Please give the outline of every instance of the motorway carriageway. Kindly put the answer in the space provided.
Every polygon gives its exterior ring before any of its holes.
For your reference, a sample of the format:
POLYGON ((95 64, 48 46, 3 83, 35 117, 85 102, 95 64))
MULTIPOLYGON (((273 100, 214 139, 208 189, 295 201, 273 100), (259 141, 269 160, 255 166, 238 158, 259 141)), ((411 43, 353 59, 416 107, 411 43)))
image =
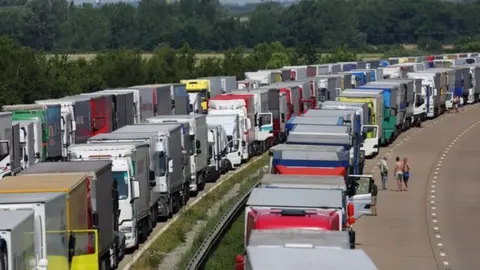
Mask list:
POLYGON ((480 243, 480 235, 477 230, 480 219, 480 150, 480 104, 463 107, 463 112, 455 113, 450 112, 424 123, 422 128, 413 128, 400 135, 392 145, 381 150, 379 155, 366 163, 365 172, 371 171, 375 178, 377 186, 381 187, 378 165, 379 160, 386 154, 388 155, 389 177, 387 184, 388 191, 379 190, 377 206, 378 216, 365 216, 358 220, 354 227, 357 232, 357 247, 367 252, 379 269, 397 270, 480 269, 480 261, 478 257, 478 243, 480 243), (396 192, 397 184, 393 177, 393 172, 396 156, 407 157, 411 166, 411 174, 409 182, 409 191, 396 192))

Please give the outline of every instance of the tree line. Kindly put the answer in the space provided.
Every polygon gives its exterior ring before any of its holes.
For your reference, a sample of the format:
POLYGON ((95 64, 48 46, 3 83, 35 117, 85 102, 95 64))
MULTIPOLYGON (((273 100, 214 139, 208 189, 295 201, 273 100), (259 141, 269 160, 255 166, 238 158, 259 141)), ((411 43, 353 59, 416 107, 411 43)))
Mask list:
POLYGON ((20 44, 39 50, 69 52, 87 52, 124 48, 134 48, 146 51, 154 51, 160 44, 167 44, 173 48, 181 48, 187 41, 194 49, 216 51, 242 46, 251 48, 260 43, 280 42, 287 47, 295 47, 312 43, 316 48, 329 49, 342 45, 369 50, 372 45, 409 43, 420 44, 425 47, 438 47, 439 43, 452 43, 458 38, 474 36, 480 33, 480 3, 467 1, 455 2, 432 0, 303 0, 294 5, 286 6, 279 3, 271 2, 260 4, 251 13, 239 15, 220 5, 218 0, 183 0, 174 2, 162 0, 142 0, 137 7, 125 3, 107 4, 99 8, 90 5, 76 6, 68 4, 66 0, 3 0, 0 4, 0 35, 8 35, 20 44))
POLYGON ((98 54, 92 59, 72 59, 67 55, 52 55, 20 45, 10 38, 0 36, 0 105, 30 103, 40 99, 56 98, 109 88, 126 87, 143 84, 158 83, 176 83, 183 79, 189 79, 207 76, 234 75, 239 80, 244 78, 244 72, 268 68, 279 68, 283 66, 324 62, 352 61, 357 59, 357 55, 344 47, 337 48, 333 53, 326 55, 317 54, 310 50, 285 48, 281 43, 259 44, 248 54, 240 47, 225 51, 222 57, 213 57, 197 58, 197 52, 186 43, 179 49, 175 49, 166 44, 159 46, 151 57, 147 58, 138 50, 121 49, 98 54))

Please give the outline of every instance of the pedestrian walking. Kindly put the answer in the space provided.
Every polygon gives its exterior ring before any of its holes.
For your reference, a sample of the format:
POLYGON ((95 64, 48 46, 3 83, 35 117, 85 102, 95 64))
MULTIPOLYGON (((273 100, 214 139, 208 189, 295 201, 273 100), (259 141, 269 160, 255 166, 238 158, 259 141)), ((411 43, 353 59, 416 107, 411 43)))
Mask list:
POLYGON ((458 96, 455 95, 453 99, 453 106, 455 110, 456 113, 458 113, 458 109, 460 100, 459 100, 458 96))
POLYGON ((397 156, 396 158, 395 171, 394 169, 395 178, 397 181, 397 191, 402 191, 403 182, 404 164, 402 160, 397 156))
POLYGON ((410 173, 410 167, 408 161, 408 160, 405 156, 403 160, 404 166, 404 168, 403 181, 405 185, 405 191, 408 191, 408 184, 410 173))
POLYGON ((387 156, 385 155, 380 162, 379 166, 381 179, 382 184, 382 188, 383 190, 387 190, 386 184, 388 177, 388 169, 387 160, 387 156))
POLYGON ((371 182, 371 215, 373 216, 377 216, 377 209, 376 204, 377 206, 377 200, 378 188, 376 184, 375 185, 375 181, 372 177, 371 182))

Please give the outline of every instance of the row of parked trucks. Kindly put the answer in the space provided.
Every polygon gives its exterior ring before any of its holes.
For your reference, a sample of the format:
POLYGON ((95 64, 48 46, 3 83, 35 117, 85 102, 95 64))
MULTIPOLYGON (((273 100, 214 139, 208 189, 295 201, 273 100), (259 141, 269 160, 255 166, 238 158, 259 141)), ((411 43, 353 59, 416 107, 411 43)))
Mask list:
MULTIPOLYGON (((355 236, 351 227, 355 219, 368 212, 370 197, 369 188, 371 176, 363 175, 363 165, 366 157, 377 155, 379 147, 392 143, 401 132, 426 119, 436 117, 448 108, 448 95, 460 94, 478 99, 476 76, 478 69, 475 56, 467 55, 476 61, 455 62, 451 67, 430 67, 430 60, 422 58, 408 58, 411 62, 379 61, 288 67, 246 73, 246 80, 237 82, 235 77, 211 77, 183 81, 177 84, 160 84, 135 86, 38 101, 34 104, 6 105, 0 115, 0 204, 4 218, 0 225, 0 268, 10 270, 19 265, 29 265, 38 269, 115 269, 126 250, 133 250, 148 237, 158 221, 167 219, 176 213, 210 181, 248 161, 251 157, 270 151, 272 157, 270 166, 271 182, 253 192, 246 217, 250 222, 247 243, 257 228, 274 229, 277 217, 284 218, 286 225, 304 216, 327 217, 332 228, 350 239, 355 236), (302 200, 289 199, 290 206, 261 201, 277 198, 276 191, 285 201, 297 192, 307 192, 297 198, 317 198, 302 207, 302 200), (301 188, 296 187, 302 174, 317 176, 301 188), (325 198, 341 198, 327 207, 325 198), (283 183, 272 182, 286 176, 283 183), (275 190, 267 187, 279 185, 275 190), (13 237, 24 241, 12 241, 13 237)), ((258 248, 246 245, 246 251, 258 248)))

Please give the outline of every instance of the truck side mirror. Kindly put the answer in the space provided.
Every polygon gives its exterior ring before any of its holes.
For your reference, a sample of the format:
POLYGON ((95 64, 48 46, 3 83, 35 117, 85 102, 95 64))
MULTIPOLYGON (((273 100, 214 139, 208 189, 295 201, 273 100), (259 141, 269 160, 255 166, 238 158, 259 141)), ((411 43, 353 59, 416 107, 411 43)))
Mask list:
POLYGON ((132 199, 138 199, 140 196, 140 186, 138 181, 133 181, 131 182, 132 184, 132 199))
POLYGON ((37 152, 36 154, 35 152, 35 157, 36 159, 40 159, 40 157, 41 157, 39 152, 37 152))
POLYGON ((199 140, 196 140, 196 147, 197 149, 201 148, 201 144, 199 140))
POLYGON ((149 171, 149 179, 150 181, 154 181, 155 179, 155 172, 153 171, 149 171))
POLYGON ((168 162, 169 173, 173 173, 174 168, 173 167, 173 160, 170 159, 168 162))
POLYGON ((246 141, 242 141, 241 145, 242 143, 242 147, 245 147, 246 145, 246 141))
POLYGON ((98 227, 99 223, 99 217, 97 212, 95 211, 93 211, 92 216, 92 222, 94 227, 98 227))
POLYGON ((68 250, 69 262, 71 262, 75 254, 76 238, 75 234, 72 231, 69 236, 68 246, 69 246, 68 250))
POLYGON ((27 162, 28 162, 29 158, 28 160, 28 155, 24 155, 24 161, 27 162))

